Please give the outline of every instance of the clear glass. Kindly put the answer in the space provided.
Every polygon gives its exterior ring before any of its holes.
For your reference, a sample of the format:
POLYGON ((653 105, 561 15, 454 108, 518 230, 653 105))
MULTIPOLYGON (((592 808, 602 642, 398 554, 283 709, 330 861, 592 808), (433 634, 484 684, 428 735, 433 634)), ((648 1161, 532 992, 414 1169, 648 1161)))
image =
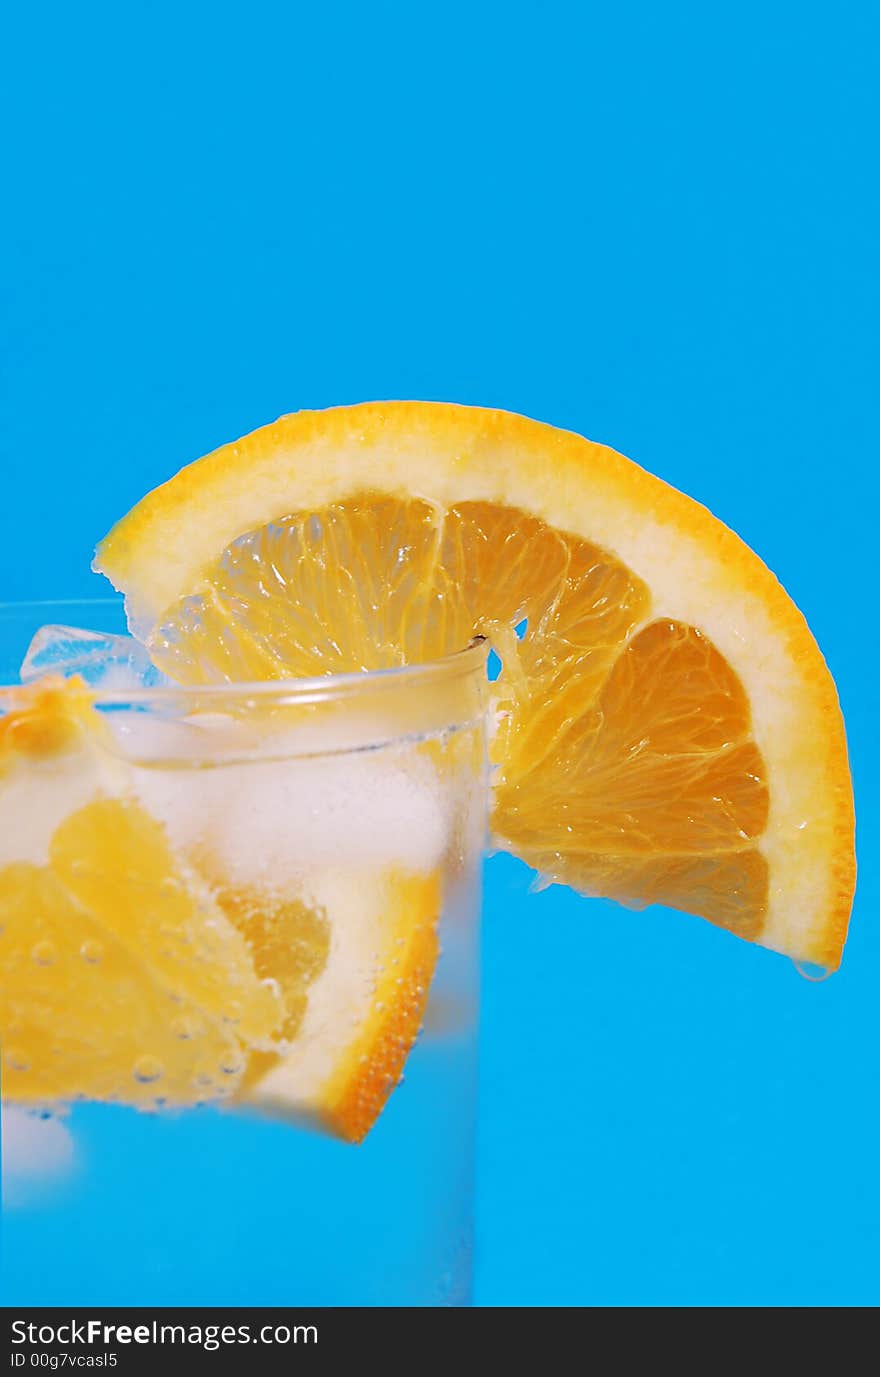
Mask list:
MULTIPOLYGON (((470 1301, 477 1065, 480 867, 485 831, 485 652, 477 645, 437 665, 333 678, 188 690, 170 687, 98 691, 96 702, 108 730, 98 751, 43 770, 38 759, 0 775, 0 908, 4 867, 23 861, 44 866, 59 825, 91 798, 130 799, 160 823, 172 851, 213 893, 225 885, 259 896, 262 886, 325 905, 334 968, 343 973, 365 961, 362 927, 379 903, 389 876, 411 876, 440 895, 439 953, 417 1042, 406 1062, 404 1078, 364 1142, 353 1146, 262 1109, 244 1107, 214 1083, 204 1105, 138 1108, 90 1099, 69 1105, 20 1103, 8 1044, 3 1051, 3 1199, 0 1297, 5 1305, 461 1305, 470 1301)), ((0 683, 15 685, 28 641, 41 624, 61 624, 117 633, 126 630, 120 603, 104 601, 0 606, 0 683)), ((15 708, 15 689, 0 689, 0 718, 15 708)))

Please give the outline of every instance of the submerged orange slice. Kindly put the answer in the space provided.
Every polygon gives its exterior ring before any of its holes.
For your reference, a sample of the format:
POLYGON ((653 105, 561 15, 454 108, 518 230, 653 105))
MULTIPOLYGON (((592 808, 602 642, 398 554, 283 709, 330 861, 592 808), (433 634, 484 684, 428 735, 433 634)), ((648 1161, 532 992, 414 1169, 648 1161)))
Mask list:
POLYGON ((495 692, 493 828, 496 838, 551 880, 636 905, 657 902, 684 909, 796 959, 837 967, 844 944, 854 881, 852 798, 843 725, 832 679, 799 611, 759 559, 705 509, 607 448, 511 414, 439 404, 383 403, 291 415, 194 463, 138 504, 100 546, 95 564, 126 594, 132 624, 162 668, 186 684, 325 673, 422 661, 460 649, 477 632, 490 637, 504 664, 495 692))
POLYGON ((308 1122, 351 1142, 363 1139, 397 1083, 420 1026, 437 955, 438 877, 395 872, 326 877, 321 891, 299 897, 224 887, 203 855, 184 855, 171 833, 137 799, 130 765, 116 754, 112 736, 80 682, 47 681, 16 691, 0 719, 0 1036, 3 1097, 39 1107, 84 1098, 147 1107, 242 1099, 308 1122))
POLYGON ((257 978, 245 941, 210 896, 204 884, 174 857, 162 829, 129 798, 104 796, 103 790, 121 783, 120 764, 104 753, 108 736, 81 683, 60 681, 21 690, 12 711, 0 719, 0 807, 21 813, 24 832, 15 839, 15 849, 30 856, 0 865, 0 1032, 4 1098, 37 1105, 81 1098, 137 1103, 190 1103, 231 1093, 245 1068, 240 1042, 269 1040, 280 1017, 279 997, 257 978), (60 801, 67 815, 44 826, 39 802, 49 808, 60 801))
POLYGON ((441 894, 438 878, 394 872, 356 881, 328 878, 319 913, 337 929, 336 940, 345 955, 337 961, 331 960, 307 991, 293 1035, 280 1055, 254 1060, 245 1092, 249 1101, 287 1117, 295 1117, 349 1141, 359 1141, 365 1137, 403 1073, 405 1062, 420 1030, 438 954, 438 923, 441 894))

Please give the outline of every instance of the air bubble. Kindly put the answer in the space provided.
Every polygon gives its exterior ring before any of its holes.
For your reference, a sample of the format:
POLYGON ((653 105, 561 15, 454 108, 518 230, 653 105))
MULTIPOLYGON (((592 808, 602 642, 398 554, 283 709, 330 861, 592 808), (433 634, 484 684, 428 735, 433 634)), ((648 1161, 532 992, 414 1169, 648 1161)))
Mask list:
POLYGON ((227 1076, 233 1076, 239 1074, 243 1068, 243 1062, 240 1056, 232 1051, 223 1056, 220 1062, 220 1069, 223 1074, 227 1076))
POLYGON ((198 1020, 192 1016, 184 1014, 176 1017, 171 1022, 170 1027, 173 1035, 180 1040, 190 1040, 200 1035, 202 1031, 202 1026, 198 1020))
POLYGON ((57 952, 53 943, 47 940, 43 940, 35 944, 32 950, 32 959, 36 964, 44 966, 49 966, 54 963, 57 957, 57 952))
POLYGON ((4 1060, 7 1067, 12 1071, 25 1072, 29 1071, 31 1067, 30 1059, 19 1049, 15 1048, 10 1048, 6 1051, 4 1060))
POLYGON ((133 1069, 133 1075, 136 1080, 142 1083, 148 1084, 160 1079, 164 1072, 164 1066, 159 1059, 151 1055, 144 1055, 135 1062, 133 1069))
POLYGON ((234 1024, 240 1022, 243 1014, 243 1008, 240 1002, 234 1000, 229 1003, 223 1016, 223 1022, 234 1024))
POLYGON ((90 964, 96 964, 100 963, 104 955, 104 948, 102 943, 94 939, 90 939, 83 942, 80 948, 80 955, 84 961, 90 964))

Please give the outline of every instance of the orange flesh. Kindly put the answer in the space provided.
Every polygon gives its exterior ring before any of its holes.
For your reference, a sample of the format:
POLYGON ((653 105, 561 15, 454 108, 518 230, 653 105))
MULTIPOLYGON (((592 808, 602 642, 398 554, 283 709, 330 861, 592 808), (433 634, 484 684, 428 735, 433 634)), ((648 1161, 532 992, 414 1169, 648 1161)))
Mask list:
POLYGON ((767 903, 767 866, 756 845, 767 823, 768 799, 764 763, 751 734, 750 704, 736 675, 715 647, 696 628, 651 616, 650 591, 623 563, 585 540, 562 533, 524 512, 483 502, 464 502, 445 511, 427 502, 366 494, 315 512, 284 517, 235 541, 210 568, 198 593, 180 600, 164 615, 149 644, 155 661, 181 683, 203 683, 375 669, 432 659, 461 649, 476 633, 489 636, 504 664, 494 693, 498 726, 491 754, 498 765, 492 825, 497 839, 551 879, 634 905, 659 902, 687 910, 753 939, 760 935, 767 903), (514 629, 525 620, 527 633, 519 640, 514 629))
POLYGON ((191 876, 182 875, 157 825, 134 804, 108 798, 71 814, 54 833, 48 866, 17 862, 0 868, 0 1026, 4 1056, 3 1097, 42 1105, 79 1098, 146 1105, 157 1103, 185 1104, 232 1095, 244 1071, 246 1042, 270 1037, 281 1014, 276 996, 257 979, 245 943, 191 876))

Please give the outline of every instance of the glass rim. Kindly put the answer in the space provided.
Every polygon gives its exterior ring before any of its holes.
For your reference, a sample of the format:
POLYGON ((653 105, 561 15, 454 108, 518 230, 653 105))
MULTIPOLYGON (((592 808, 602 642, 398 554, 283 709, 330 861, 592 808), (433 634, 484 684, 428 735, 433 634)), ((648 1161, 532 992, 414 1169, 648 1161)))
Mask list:
MULTIPOLYGON (((385 688, 398 688, 412 683, 431 684, 464 677, 485 666, 489 648, 487 638, 478 634, 464 648, 433 660, 373 670, 349 671, 325 675, 301 676, 284 679, 234 681, 201 685, 163 684, 148 687, 103 689, 90 687, 90 695, 96 706, 116 707, 179 702, 190 700, 255 699, 308 704, 348 697, 385 688)), ((121 600, 112 597, 0 600, 0 620, 7 614, 23 614, 43 608, 87 607, 122 608, 121 600)), ((0 682, 0 709, 11 695, 20 694, 27 684, 0 682)))

